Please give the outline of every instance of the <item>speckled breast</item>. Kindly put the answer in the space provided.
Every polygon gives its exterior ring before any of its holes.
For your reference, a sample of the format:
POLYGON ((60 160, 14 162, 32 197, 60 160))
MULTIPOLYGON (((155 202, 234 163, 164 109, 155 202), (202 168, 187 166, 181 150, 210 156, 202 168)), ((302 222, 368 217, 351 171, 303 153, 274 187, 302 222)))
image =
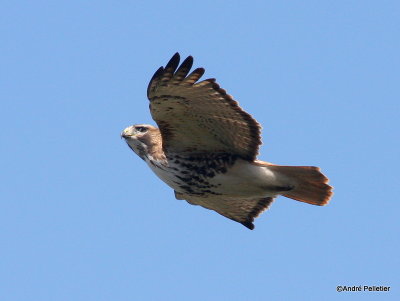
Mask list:
POLYGON ((234 164, 237 158, 235 156, 228 154, 213 154, 197 156, 195 155, 180 155, 171 155, 167 156, 167 161, 162 164, 152 161, 147 162, 152 170, 156 173, 157 176, 172 188, 178 192, 188 194, 201 196, 209 194, 216 195, 221 194, 217 192, 218 188, 221 184, 212 180, 219 174, 225 174, 230 167, 234 164))

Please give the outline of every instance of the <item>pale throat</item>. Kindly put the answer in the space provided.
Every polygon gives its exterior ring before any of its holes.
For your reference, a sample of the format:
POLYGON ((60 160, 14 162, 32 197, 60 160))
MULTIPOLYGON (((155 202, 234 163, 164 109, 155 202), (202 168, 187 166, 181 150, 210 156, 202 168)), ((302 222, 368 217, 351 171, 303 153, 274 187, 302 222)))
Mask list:
POLYGON ((147 161, 156 161, 161 163, 159 164, 165 165, 166 163, 166 157, 163 150, 162 151, 162 147, 163 146, 158 143, 153 143, 147 140, 148 141, 142 141, 144 142, 138 140, 134 141, 131 140, 127 141, 127 142, 129 146, 142 160, 147 161))

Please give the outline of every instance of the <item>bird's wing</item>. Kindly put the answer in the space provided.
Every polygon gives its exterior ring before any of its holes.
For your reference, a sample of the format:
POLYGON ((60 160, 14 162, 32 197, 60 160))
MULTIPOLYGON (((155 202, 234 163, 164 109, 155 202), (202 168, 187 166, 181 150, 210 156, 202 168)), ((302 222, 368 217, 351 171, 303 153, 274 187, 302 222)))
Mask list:
POLYGON ((254 219, 258 217, 262 212, 268 209, 274 199, 272 197, 268 197, 252 199, 238 199, 240 198, 232 199, 224 199, 204 198, 200 198, 185 194, 179 193, 175 191, 175 196, 177 199, 184 200, 193 205, 199 205, 205 208, 216 211, 218 213, 230 219, 240 223, 246 227, 252 230, 254 229, 254 219))
POLYGON ((153 118, 158 125, 162 136, 163 148, 166 154, 171 153, 227 153, 234 154, 246 160, 252 161, 256 158, 261 141, 260 134, 260 126, 252 116, 241 109, 236 101, 212 79, 207 79, 197 83, 205 70, 199 67, 189 74, 193 61, 192 56, 187 57, 179 67, 180 56, 177 52, 164 67, 160 67, 150 81, 147 92, 150 103, 150 110, 153 118))

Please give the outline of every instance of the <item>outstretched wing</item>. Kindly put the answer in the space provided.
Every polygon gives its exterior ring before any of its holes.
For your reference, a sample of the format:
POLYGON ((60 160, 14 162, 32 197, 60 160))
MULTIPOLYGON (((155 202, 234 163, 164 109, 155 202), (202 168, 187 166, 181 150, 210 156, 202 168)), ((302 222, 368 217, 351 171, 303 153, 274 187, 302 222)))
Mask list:
POLYGON ((258 217, 262 212, 268 209, 274 199, 271 197, 267 197, 255 199, 225 199, 203 198, 197 198, 191 195, 182 194, 175 191, 175 196, 177 199, 184 200, 193 205, 199 205, 205 208, 216 211, 218 213, 230 219, 240 223, 251 230, 255 229, 254 228, 254 219, 258 217))
POLYGON ((150 103, 150 110, 153 118, 159 126, 163 141, 163 149, 165 153, 182 153, 187 152, 199 154, 206 153, 228 153, 237 155, 243 159, 251 161, 256 158, 261 141, 260 134, 260 125, 247 113, 241 109, 236 101, 212 79, 207 79, 196 83, 204 73, 204 68, 198 68, 189 74, 194 60, 191 56, 187 57, 179 67, 180 56, 177 52, 165 67, 160 67, 150 81, 147 92, 150 103))

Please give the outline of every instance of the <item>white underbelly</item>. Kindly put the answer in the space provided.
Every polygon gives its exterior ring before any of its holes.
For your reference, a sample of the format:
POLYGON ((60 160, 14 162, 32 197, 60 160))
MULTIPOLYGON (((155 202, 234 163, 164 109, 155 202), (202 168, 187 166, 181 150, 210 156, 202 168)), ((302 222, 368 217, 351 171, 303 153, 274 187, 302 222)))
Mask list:
POLYGON ((176 181, 177 179, 171 175, 171 173, 168 169, 158 168, 156 167, 148 161, 147 160, 149 159, 146 159, 146 162, 153 172, 164 182, 169 186, 175 190, 179 190, 179 184, 175 183, 178 181, 176 181))
MULTIPOLYGON (((211 186, 206 190, 210 190, 219 195, 234 197, 274 197, 277 191, 270 188, 276 186, 279 184, 274 173, 265 166, 258 166, 239 159, 235 163, 232 167, 228 168, 227 173, 218 173, 213 177, 204 178, 211 186)), ((148 161, 147 163, 154 173, 165 183, 178 192, 185 193, 182 187, 189 185, 173 175, 173 174, 170 168, 164 166, 160 168, 156 167, 148 161)), ((174 168, 178 166, 170 166, 174 168)))
POLYGON ((270 191, 267 189, 277 185, 277 179, 273 172, 266 167, 254 165, 246 161, 238 160, 228 171, 227 173, 221 174, 217 174, 214 178, 210 179, 210 183, 218 185, 215 189, 216 192, 224 194, 228 194, 240 196, 274 196, 277 191, 270 191))

